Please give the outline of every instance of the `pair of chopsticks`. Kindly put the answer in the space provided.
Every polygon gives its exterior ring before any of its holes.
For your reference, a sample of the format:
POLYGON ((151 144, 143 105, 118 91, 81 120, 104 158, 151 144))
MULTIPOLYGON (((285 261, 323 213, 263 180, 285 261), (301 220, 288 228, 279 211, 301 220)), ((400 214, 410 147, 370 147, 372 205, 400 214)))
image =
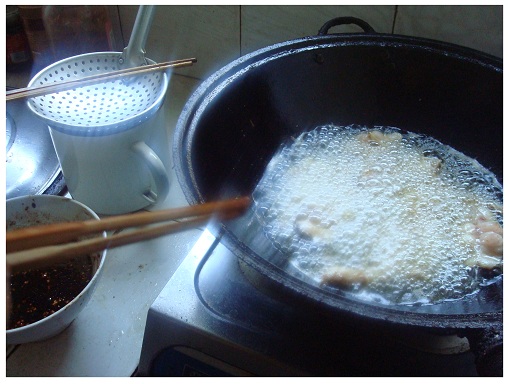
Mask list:
POLYGON ((63 91, 83 86, 95 84, 106 81, 114 81, 128 76, 139 75, 151 72, 160 71, 170 68, 179 68, 193 65, 198 60, 194 58, 178 60, 131 68, 108 72, 72 80, 49 84, 41 86, 22 88, 5 92, 7 101, 23 98, 35 97, 63 91))
POLYGON ((6 232, 6 254, 7 266, 11 273, 19 272, 24 270, 40 268, 64 261, 71 257, 89 254, 124 245, 156 238, 161 236, 191 228, 214 217, 220 220, 226 220, 234 218, 242 214, 248 207, 251 201, 249 197, 240 198, 202 204, 186 207, 149 212, 143 212, 109 217, 104 219, 59 223, 29 227, 6 232), (114 234, 110 236, 97 236, 84 239, 82 237, 109 231, 131 228, 140 227, 129 231, 114 234), (149 225, 179 219, 183 220, 153 226, 149 225))

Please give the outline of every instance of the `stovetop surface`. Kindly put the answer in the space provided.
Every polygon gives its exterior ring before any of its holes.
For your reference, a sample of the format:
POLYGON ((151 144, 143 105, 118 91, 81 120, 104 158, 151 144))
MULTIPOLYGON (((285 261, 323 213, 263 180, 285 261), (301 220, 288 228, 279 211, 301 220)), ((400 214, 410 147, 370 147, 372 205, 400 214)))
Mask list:
MULTIPOLYGON (((175 335, 179 339, 179 327, 190 329, 208 340, 207 345, 200 345, 201 350, 213 355, 222 349, 213 345, 235 345, 237 353, 229 363, 255 375, 268 375, 257 370, 255 363, 240 367, 242 354, 263 356, 267 363, 290 368, 280 373, 285 376, 294 369, 297 374, 316 376, 477 376, 473 355, 468 349, 467 341, 451 334, 434 334, 415 329, 397 328, 360 319, 348 321, 339 314, 327 319, 306 305, 292 306, 274 297, 264 289, 256 288, 245 273, 245 269, 232 252, 206 231, 169 282, 151 308, 147 324, 151 325, 150 316, 157 316, 159 320, 172 322, 175 335)), ((150 329, 147 327, 141 361, 152 360, 152 373, 162 376, 169 372, 162 367, 172 364, 161 357, 150 356, 150 329)), ((275 369, 265 372, 279 372, 275 369)))

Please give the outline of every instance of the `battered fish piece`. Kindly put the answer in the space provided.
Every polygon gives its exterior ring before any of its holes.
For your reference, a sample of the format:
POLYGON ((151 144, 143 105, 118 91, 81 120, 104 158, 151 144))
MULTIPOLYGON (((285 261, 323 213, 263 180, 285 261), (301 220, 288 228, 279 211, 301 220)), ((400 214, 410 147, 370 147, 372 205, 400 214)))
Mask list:
POLYGON ((498 222, 484 215, 480 215, 477 219, 471 234, 479 242, 481 253, 477 257, 469 258, 466 262, 467 265, 472 266, 476 266, 489 270, 500 267, 502 264, 503 252, 503 228, 498 222))
POLYGON ((360 133, 357 138, 362 141, 373 145, 377 145, 387 143, 394 141, 399 141, 402 139, 402 135, 397 132, 392 132, 384 133, 378 130, 371 130, 371 131, 360 133))
POLYGON ((321 284, 334 286, 342 288, 350 287, 356 284, 364 286, 374 279, 374 277, 370 271, 366 270, 355 269, 347 267, 342 267, 340 266, 329 272, 323 275, 322 279, 321 284))
POLYGON ((331 239, 332 235, 331 231, 327 225, 323 225, 320 220, 312 217, 302 218, 296 219, 295 224, 295 228, 298 233, 304 237, 308 238, 315 241, 326 241, 331 239))

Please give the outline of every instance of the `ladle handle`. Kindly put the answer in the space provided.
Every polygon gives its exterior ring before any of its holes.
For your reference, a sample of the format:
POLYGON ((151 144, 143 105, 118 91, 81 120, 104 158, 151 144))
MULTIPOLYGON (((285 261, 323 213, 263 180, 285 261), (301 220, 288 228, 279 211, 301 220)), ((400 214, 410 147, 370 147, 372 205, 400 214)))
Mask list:
POLYGON ((129 42, 127 46, 124 50, 119 61, 120 68, 131 68, 147 64, 145 57, 145 46, 154 15, 155 7, 154 5, 140 5, 139 8, 129 42))

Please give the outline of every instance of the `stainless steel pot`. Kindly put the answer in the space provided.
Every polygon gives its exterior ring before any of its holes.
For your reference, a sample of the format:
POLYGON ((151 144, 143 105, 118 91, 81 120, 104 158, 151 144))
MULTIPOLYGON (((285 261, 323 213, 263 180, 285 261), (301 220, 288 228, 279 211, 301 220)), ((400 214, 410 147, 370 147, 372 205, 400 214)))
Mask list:
POLYGON ((8 199, 25 195, 50 194, 61 194, 65 189, 65 183, 47 126, 32 115, 23 100, 6 102, 6 198, 8 199))

